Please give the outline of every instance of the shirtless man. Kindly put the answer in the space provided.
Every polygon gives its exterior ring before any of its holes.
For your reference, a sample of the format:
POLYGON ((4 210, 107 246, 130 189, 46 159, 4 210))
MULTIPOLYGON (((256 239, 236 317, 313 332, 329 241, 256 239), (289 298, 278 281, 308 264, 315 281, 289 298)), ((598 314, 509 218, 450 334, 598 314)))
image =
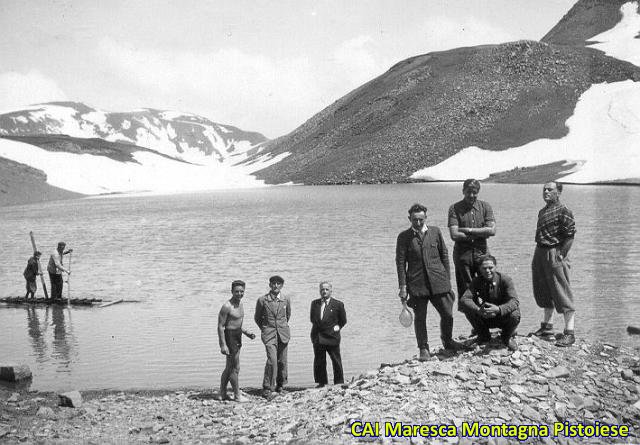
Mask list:
POLYGON ((243 298, 245 289, 245 283, 240 280, 232 281, 231 288, 232 296, 230 300, 224 303, 219 313, 218 322, 218 334, 221 353, 226 356, 226 367, 222 374, 219 395, 219 400, 230 400, 227 394, 227 386, 230 381, 234 394, 234 399, 238 402, 246 402, 247 400, 240 392, 238 381, 238 376, 240 367, 240 363, 239 359, 243 333, 251 339, 255 339, 255 334, 243 329, 242 326, 244 315, 244 310, 241 300, 243 298))

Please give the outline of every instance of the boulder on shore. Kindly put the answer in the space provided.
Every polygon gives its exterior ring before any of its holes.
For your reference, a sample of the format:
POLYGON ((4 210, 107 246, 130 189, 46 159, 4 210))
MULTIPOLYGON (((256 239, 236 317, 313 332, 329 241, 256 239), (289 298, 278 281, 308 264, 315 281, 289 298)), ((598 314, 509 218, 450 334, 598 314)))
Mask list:
POLYGON ((4 381, 13 382, 32 378, 32 374, 30 368, 26 365, 20 364, 18 365, 0 365, 0 380, 4 381))
POLYGON ((82 397, 80 392, 76 390, 59 394, 58 393, 59 401, 59 406, 66 407, 77 408, 82 406, 82 397))

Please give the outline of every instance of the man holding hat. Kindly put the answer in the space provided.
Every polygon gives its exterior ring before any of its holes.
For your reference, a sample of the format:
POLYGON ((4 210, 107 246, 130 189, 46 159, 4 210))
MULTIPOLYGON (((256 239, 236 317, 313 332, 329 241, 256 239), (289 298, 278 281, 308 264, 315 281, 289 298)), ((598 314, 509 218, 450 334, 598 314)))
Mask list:
POLYGON ((273 390, 280 393, 287 382, 287 349, 290 336, 290 330, 288 324, 291 314, 291 307, 289 298, 280 294, 285 280, 280 276, 276 275, 269 278, 270 292, 258 298, 254 318, 261 331, 261 339, 265 346, 267 357, 264 373, 263 384, 263 396, 271 399, 273 390))

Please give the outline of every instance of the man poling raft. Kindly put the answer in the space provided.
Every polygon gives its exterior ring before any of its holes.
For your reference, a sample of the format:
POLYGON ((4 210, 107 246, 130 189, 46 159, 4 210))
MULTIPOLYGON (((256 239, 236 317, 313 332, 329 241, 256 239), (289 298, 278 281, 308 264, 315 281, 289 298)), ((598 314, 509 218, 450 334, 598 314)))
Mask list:
POLYGON ((63 283, 62 273, 66 273, 68 277, 71 273, 69 269, 64 267, 64 255, 71 254, 74 249, 70 249, 65 251, 66 243, 61 241, 57 244, 57 249, 51 254, 47 269, 49 274, 51 285, 51 298, 54 300, 58 300, 62 299, 63 283))

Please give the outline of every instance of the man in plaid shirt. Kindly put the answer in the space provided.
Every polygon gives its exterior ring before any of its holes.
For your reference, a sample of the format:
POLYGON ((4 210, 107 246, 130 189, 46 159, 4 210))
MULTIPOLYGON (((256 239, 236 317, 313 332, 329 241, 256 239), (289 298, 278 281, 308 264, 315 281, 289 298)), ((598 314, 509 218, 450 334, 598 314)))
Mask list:
POLYGON ((574 218, 572 212, 564 205, 560 203, 559 198, 562 191, 562 184, 557 182, 550 182, 543 185, 543 198, 546 203, 545 207, 539 211, 535 238, 536 246, 532 263, 532 274, 534 297, 538 306, 544 309, 544 314, 540 329, 533 334, 547 339, 553 336, 553 326, 551 322, 554 308, 564 315, 565 328, 563 333, 556 342, 556 346, 567 347, 575 342, 574 328, 575 310, 569 279, 569 273, 570 265, 567 257, 572 245, 576 231, 574 218))

